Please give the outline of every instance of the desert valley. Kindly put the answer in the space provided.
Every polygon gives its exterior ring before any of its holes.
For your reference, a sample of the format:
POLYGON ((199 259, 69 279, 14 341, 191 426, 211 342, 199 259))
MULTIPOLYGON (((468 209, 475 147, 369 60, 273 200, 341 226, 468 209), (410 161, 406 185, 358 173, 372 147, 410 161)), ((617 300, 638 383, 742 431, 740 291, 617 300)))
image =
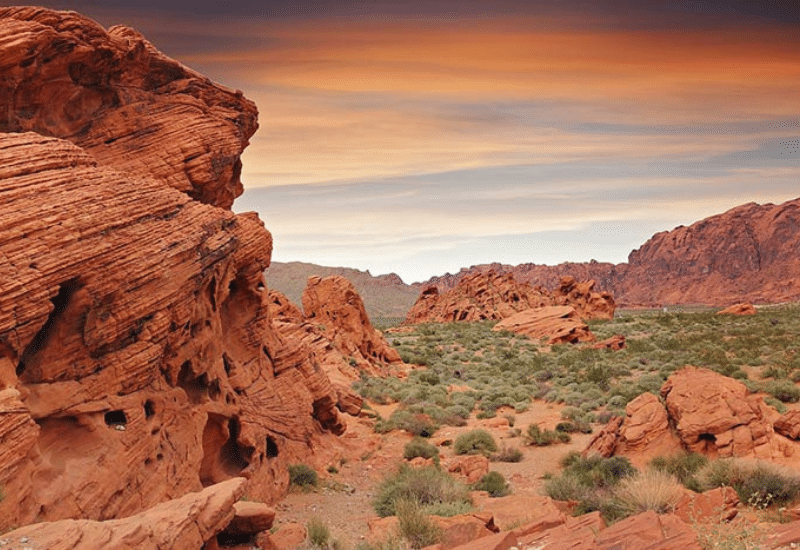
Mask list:
POLYGON ((631 252, 626 263, 482 264, 408 285, 400 277, 302 262, 272 262, 274 242, 267 220, 231 209, 243 191, 241 156, 259 126, 259 109, 250 99, 167 56, 138 31, 124 25, 105 28, 80 13, 33 7, 0 7, 0 407, 0 548, 20 550, 96 549, 433 550, 549 550, 786 549, 800 547, 800 198, 776 204, 750 202, 676 229, 656 233, 631 252))

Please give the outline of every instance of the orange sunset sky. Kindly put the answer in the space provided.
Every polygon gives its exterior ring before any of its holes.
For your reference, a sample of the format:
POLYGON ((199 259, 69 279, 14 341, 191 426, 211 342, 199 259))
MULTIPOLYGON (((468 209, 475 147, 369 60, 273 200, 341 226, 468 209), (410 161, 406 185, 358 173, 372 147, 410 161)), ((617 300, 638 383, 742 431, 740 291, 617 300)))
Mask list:
POLYGON ((50 1, 48 7, 79 10, 107 26, 120 23, 135 27, 163 51, 222 84, 240 89, 259 106, 261 127, 243 156, 245 193, 234 205, 236 211, 257 210, 275 238, 273 259, 355 267, 377 273, 396 272, 409 283, 478 263, 553 263, 590 260, 619 262, 654 233, 689 223, 746 202, 780 202, 800 196, 800 8, 789 3, 692 1, 526 2, 268 2, 88 1, 50 1))

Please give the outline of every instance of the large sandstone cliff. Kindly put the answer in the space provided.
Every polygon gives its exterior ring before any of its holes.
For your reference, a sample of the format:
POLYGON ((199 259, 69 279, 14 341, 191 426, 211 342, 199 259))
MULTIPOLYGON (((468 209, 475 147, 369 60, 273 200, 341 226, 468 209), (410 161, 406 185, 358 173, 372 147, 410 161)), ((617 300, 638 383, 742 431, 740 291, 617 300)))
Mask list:
POLYGON ((0 138, 0 366, 0 482, 5 498, 0 504, 0 529, 31 522, 66 518, 105 519, 124 516, 234 477, 247 477, 245 491, 253 499, 271 502, 280 497, 288 483, 287 463, 313 460, 314 451, 345 426, 335 390, 317 362, 273 328, 263 273, 269 262, 273 241, 255 214, 235 215, 227 209, 239 191, 239 156, 256 127, 256 109, 240 93, 222 88, 165 57, 129 28, 115 27, 108 32, 80 15, 32 8, 0 8, 0 138))

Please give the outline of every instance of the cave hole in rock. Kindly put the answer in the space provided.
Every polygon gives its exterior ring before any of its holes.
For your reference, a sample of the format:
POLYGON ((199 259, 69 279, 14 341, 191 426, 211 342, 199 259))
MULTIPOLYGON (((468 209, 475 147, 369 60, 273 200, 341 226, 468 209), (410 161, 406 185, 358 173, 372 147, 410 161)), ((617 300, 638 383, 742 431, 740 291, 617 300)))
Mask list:
POLYGON ((217 286, 216 277, 212 277, 209 283, 208 288, 208 293, 210 304, 211 302, 212 311, 216 312, 217 310, 216 294, 217 286))
POLYGON ((717 443, 716 442, 716 438, 713 434, 707 433, 703 433, 698 436, 698 440, 700 441, 704 441, 713 444, 717 443))
POLYGON ((256 534, 236 534, 221 532, 216 536, 217 543, 221 548, 246 546, 249 547, 255 543, 256 534))
POLYGON ((181 366, 178 377, 178 386, 182 388, 186 393, 191 403, 198 404, 208 397, 209 393, 209 381, 206 372, 196 377, 193 371, 191 361, 187 360, 181 366))
POLYGON ((266 441, 266 454, 267 458, 276 458, 279 452, 277 444, 275 440, 271 436, 267 436, 266 441))
POLYGON ((143 406, 145 415, 146 418, 150 418, 155 415, 156 411, 154 402, 151 400, 146 400, 143 406))
POLYGON ((232 368, 231 361, 229 357, 226 353, 223 353, 222 357, 224 369, 226 374, 230 375, 232 368))
POLYGON ((123 425, 123 426, 127 424, 127 418, 123 410, 115 410, 113 411, 109 411, 104 414, 104 420, 107 426, 112 426, 123 425))
POLYGON ((199 472, 201 484, 205 487, 239 476, 249 463, 246 457, 252 455, 253 449, 242 447, 238 441, 241 428, 239 420, 235 417, 229 418, 213 413, 209 413, 203 435, 203 457, 199 472))
MULTIPOLYGON (((19 378, 24 374, 28 365, 33 357, 46 346, 52 334, 54 325, 67 308, 71 298, 78 289, 82 287, 77 276, 61 284, 55 297, 51 300, 53 307, 45 323, 25 349, 22 354, 16 368, 16 374, 19 378)), ((29 382, 33 380, 25 380, 29 382)))

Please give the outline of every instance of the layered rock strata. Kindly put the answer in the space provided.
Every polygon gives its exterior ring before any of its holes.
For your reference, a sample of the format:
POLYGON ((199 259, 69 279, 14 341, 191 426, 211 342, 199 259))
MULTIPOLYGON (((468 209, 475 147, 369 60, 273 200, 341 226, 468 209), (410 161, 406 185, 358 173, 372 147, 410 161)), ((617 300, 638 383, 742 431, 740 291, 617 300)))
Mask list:
POLYGON ((222 88, 164 56, 132 30, 117 26, 108 32, 81 15, 31 8, 2 8, 0 12, 0 124, 0 139, 0 357, 0 481, 5 498, 0 503, 0 529, 32 522, 74 518, 97 520, 124 517, 235 477, 244 477, 249 498, 270 503, 281 497, 288 484, 287 464, 313 461, 324 440, 346 429, 337 394, 326 375, 294 341, 273 328, 263 273, 270 261, 272 238, 255 214, 236 215, 226 209, 240 192, 239 154, 256 128, 256 108, 238 92, 222 88))

